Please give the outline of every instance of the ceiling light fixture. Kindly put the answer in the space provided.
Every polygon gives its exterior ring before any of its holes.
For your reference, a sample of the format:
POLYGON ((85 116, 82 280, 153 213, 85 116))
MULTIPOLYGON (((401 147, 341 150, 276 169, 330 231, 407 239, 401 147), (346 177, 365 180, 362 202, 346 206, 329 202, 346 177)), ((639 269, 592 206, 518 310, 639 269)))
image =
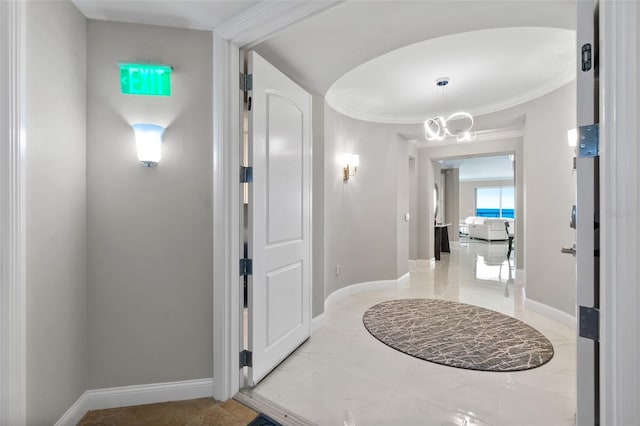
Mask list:
MULTIPOLYGON (((427 141, 442 141, 448 136, 455 136, 458 142, 469 141, 475 139, 475 132, 472 131, 474 121, 472 115, 463 111, 452 113, 449 117, 439 116, 427 119, 424 123, 425 131, 425 137, 427 141), (457 124, 462 123, 462 127, 458 129, 451 128, 454 121, 457 124)), ((449 82, 449 77, 441 77, 436 80, 436 86, 438 87, 441 100, 444 105, 445 89, 449 82)))

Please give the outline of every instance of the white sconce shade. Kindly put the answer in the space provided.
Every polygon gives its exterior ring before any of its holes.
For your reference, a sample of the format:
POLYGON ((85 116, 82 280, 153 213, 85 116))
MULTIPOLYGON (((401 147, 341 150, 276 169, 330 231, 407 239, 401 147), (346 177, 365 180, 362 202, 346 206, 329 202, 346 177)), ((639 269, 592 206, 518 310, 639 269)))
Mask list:
POLYGON ((567 134, 568 140, 568 145, 571 147, 577 147, 578 137, 577 129, 575 127, 574 129, 568 130, 567 134))
POLYGON ((137 156, 140 162, 146 167, 154 167, 161 159, 161 146, 163 133, 165 129, 164 127, 158 125, 142 123, 131 124, 135 133, 136 141, 137 156))
POLYGON ((343 157, 343 180, 348 181, 350 177, 355 175, 359 166, 359 155, 347 153, 343 157))

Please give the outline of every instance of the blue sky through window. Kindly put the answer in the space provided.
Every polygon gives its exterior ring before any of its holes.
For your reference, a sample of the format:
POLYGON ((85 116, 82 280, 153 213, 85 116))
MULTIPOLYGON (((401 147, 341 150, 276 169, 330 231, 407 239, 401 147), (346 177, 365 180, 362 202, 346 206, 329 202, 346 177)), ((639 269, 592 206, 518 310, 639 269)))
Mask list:
POLYGON ((514 191, 514 187, 488 187, 486 188, 476 188, 476 216, 485 217, 501 217, 514 218, 515 200, 514 191))

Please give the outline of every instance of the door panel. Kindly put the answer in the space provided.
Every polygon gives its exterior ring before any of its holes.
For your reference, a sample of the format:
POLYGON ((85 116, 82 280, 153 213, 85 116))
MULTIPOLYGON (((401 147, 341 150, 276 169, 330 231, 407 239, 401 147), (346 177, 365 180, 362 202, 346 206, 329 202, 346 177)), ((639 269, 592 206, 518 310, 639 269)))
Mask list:
POLYGON ((311 99, 310 95, 256 53, 248 52, 248 70, 252 76, 251 107, 249 114, 249 162, 253 168, 253 181, 249 189, 248 228, 248 254, 253 260, 253 273, 248 279, 249 349, 252 353, 252 366, 249 371, 249 385, 253 386, 310 336, 311 295, 310 210, 311 173, 311 99))
POLYGON ((268 129, 267 150, 268 188, 267 192, 268 216, 267 243, 271 245, 283 242, 302 239, 303 208, 302 204, 303 194, 303 147, 300 142, 303 138, 304 116, 292 101, 276 93, 267 93, 267 115, 268 129))
POLYGON ((284 336, 291 331, 303 325, 302 299, 303 291, 301 284, 303 280, 303 270, 301 262, 298 262, 268 273, 266 282, 267 310, 266 349, 268 350, 284 336), (294 302, 299 300, 299 304, 294 302))

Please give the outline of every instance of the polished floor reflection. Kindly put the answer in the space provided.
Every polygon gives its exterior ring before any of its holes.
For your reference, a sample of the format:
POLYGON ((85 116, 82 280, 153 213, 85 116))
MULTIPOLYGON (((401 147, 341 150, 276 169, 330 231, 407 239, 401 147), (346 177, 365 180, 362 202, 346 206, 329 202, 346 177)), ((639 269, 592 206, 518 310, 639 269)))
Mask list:
POLYGON ((257 393, 320 425, 381 425, 388 426, 440 425, 575 425, 575 364, 576 342, 574 331, 564 325, 524 308, 525 291, 514 271, 513 259, 507 263, 505 243, 472 242, 453 244, 451 254, 445 254, 433 269, 418 266, 411 274, 409 284, 387 290, 373 290, 350 296, 328 307, 324 326, 255 388, 257 393), (386 300, 413 297, 444 299, 477 305, 517 317, 543 333, 553 343, 555 355, 547 364, 531 370, 506 373, 465 370, 439 365, 411 357, 388 347, 371 336, 363 326, 362 315, 369 307, 386 300))

